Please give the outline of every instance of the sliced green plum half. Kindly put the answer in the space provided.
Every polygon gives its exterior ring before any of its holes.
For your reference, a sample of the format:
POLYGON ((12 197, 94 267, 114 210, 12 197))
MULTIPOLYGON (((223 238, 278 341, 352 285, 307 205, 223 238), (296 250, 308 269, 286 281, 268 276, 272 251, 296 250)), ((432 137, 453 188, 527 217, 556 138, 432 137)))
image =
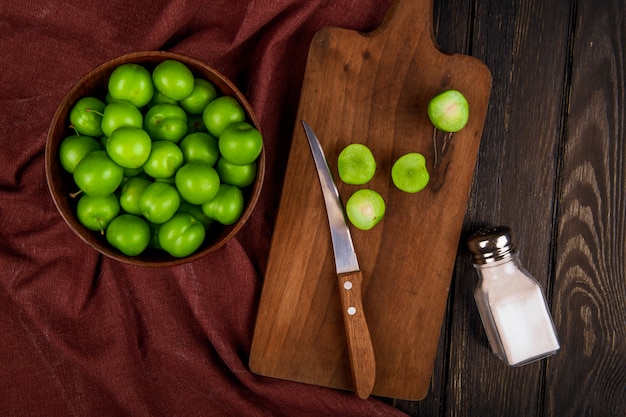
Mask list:
POLYGON ((467 100, 463 94, 456 90, 447 90, 437 95, 431 99, 428 105, 428 116, 435 127, 440 130, 447 132, 456 132, 462 129, 467 123, 469 116, 469 105, 467 100))
POLYGON ((426 159, 422 154, 413 152, 406 154, 397 159, 392 168, 391 174, 394 185, 400 190, 409 193, 415 193, 420 191, 426 187, 430 180, 430 176, 426 166, 426 159))
POLYGON ((365 145, 357 143, 353 143, 346 146, 341 152, 338 157, 337 166, 340 179, 346 184, 361 185, 370 181, 374 176, 376 169, 376 161, 370 149, 365 145))
POLYGON ((384 218, 386 207, 385 201, 379 193, 370 189, 359 189, 352 194, 346 203, 346 213, 351 223, 357 228, 361 230, 370 230, 384 218))

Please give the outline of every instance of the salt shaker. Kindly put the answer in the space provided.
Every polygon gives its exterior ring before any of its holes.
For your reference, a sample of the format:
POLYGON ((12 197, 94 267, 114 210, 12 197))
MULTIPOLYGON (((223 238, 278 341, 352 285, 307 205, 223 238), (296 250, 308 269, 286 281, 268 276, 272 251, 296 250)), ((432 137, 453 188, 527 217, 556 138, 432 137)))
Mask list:
POLYGON ((503 226, 479 231, 468 240, 468 245, 479 280, 474 291, 474 297, 493 353, 509 365, 515 367, 527 364, 554 354, 558 351, 560 347, 556 332, 546 301, 539 283, 522 267, 517 250, 512 241, 510 228, 503 226))

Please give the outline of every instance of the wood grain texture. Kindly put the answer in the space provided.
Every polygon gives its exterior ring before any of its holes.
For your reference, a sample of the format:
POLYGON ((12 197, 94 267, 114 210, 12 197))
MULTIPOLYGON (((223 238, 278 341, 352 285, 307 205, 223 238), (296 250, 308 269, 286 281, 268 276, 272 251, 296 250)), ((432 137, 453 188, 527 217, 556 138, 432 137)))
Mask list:
MULTIPOLYGON (((433 40, 432 5, 429 1, 399 0, 392 5, 387 20, 372 34, 362 34, 337 28, 329 28, 318 33, 311 45, 297 118, 306 120, 316 132, 331 163, 348 143, 361 142, 371 148, 378 161, 378 175, 366 186, 381 193, 387 204, 387 215, 376 228, 366 232, 353 229, 353 237, 364 279, 363 303, 369 326, 377 364, 374 395, 419 400, 428 393, 460 233, 488 102, 491 80, 489 69, 473 57, 441 53, 433 40), (426 107, 431 97, 448 88, 457 88, 465 94, 472 108, 468 125, 451 139, 436 134, 427 117, 426 107), (432 180, 426 190, 414 195, 403 193, 392 186, 390 172, 393 161, 407 152, 422 152, 427 158, 432 180)), ((321 193, 303 130, 295 128, 280 207, 272 242, 252 348, 250 364, 252 370, 263 375, 351 390, 350 372, 334 271, 330 236, 321 193)), ((345 198, 357 188, 338 183, 340 194, 345 198)))
POLYGON ((490 351, 471 293, 476 277, 462 242, 458 253, 448 313, 439 348, 431 390, 421 402, 389 401, 412 416, 585 416, 620 417, 626 415, 626 282, 624 237, 626 224, 625 113, 625 2, 588 0, 507 2, 495 1, 478 2, 468 9, 466 1, 434 2, 442 11, 437 36, 441 43, 484 60, 493 73, 493 88, 464 227, 465 237, 480 225, 507 224, 514 229, 525 266, 539 279, 550 299, 562 348, 556 357, 518 369, 507 368, 490 351), (458 29, 467 21, 466 31, 458 29))
MULTIPOLYGON (((446 52, 472 55, 471 47, 474 22, 470 17, 474 14, 474 4, 468 0, 440 1, 434 0, 434 26, 436 42, 441 50, 446 52)), ((448 303, 440 336, 440 340, 435 361, 434 371, 426 398, 420 401, 410 401, 395 399, 383 399, 411 416, 439 416, 445 403, 447 384, 449 375, 448 370, 450 339, 449 324, 452 318, 451 311, 452 303, 448 303)), ((458 267, 455 267, 455 276, 458 276, 458 267)), ((454 292, 454 280, 450 291, 454 292)), ((490 108, 494 107, 490 97, 490 108)))
POLYGON ((624 2, 614 1, 591 2, 583 1, 578 4, 573 50, 571 95, 566 140, 563 150, 563 166, 558 223, 557 257, 553 305, 563 347, 561 353, 550 362, 547 374, 547 414, 563 416, 626 416, 626 266, 626 218, 626 96, 624 92, 626 77, 626 7, 624 2))
MULTIPOLYGON (((507 225, 511 227, 524 265, 541 284, 545 291, 549 289, 553 220, 558 162, 556 158, 562 132, 563 97, 566 92, 566 72, 567 48, 554 48, 554 45, 568 45, 569 6, 563 2, 528 1, 517 3, 491 1, 478 3, 475 18, 474 38, 484 41, 474 41, 473 52, 493 68, 494 86, 488 115, 466 219, 465 237, 481 225, 507 225)), ((446 395, 446 415, 485 416, 531 416, 542 415, 538 405, 543 399, 543 363, 537 363, 518 368, 509 368, 491 352, 472 294, 477 279, 463 241, 456 265, 459 272, 451 299, 452 305, 449 377, 446 395)))

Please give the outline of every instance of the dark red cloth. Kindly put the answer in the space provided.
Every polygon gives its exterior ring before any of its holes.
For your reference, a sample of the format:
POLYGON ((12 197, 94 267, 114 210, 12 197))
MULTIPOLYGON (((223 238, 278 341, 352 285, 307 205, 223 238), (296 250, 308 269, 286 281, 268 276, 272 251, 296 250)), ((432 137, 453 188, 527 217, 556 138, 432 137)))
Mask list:
POLYGON ((315 31, 329 25, 368 31, 378 26, 388 8, 390 0, 173 0, 131 1, 38 0, 32 1, 3 1, 0 5, 0 310, 0 416, 398 416, 403 414, 376 399, 361 401, 351 393, 258 376, 250 372, 247 365, 256 311, 296 112, 308 46, 315 31), (74 82, 95 66, 122 54, 145 50, 170 50, 199 59, 228 75, 249 98, 264 131, 267 160, 266 180, 261 200, 249 223, 227 246, 204 259, 178 267, 157 269, 133 267, 102 257, 73 234, 54 207, 45 180, 44 153, 47 130, 58 103, 74 82))

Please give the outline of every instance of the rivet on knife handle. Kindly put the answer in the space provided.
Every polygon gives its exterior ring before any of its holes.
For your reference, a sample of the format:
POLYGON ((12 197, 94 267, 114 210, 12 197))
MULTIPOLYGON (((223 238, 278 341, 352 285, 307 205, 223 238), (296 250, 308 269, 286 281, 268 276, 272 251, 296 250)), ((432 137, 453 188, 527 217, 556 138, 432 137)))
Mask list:
POLYGON ((347 340, 349 356, 352 372, 355 391, 360 398, 365 399, 371 394, 375 380, 375 359, 369 331, 365 317, 362 302, 362 276, 361 271, 338 275, 339 285, 343 311, 343 316, 347 340))

